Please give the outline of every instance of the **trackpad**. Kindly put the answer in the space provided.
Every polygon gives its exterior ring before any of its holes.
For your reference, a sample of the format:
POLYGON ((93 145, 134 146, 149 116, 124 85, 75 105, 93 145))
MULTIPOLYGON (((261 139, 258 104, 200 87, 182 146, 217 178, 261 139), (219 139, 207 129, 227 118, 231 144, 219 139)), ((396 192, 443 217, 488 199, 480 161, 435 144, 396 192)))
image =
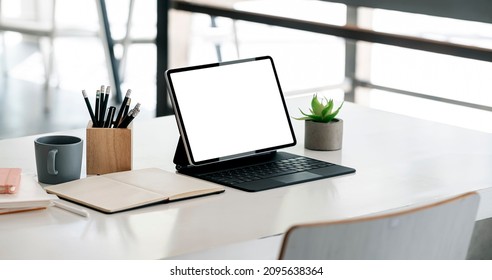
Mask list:
POLYGON ((288 183, 299 182, 308 181, 316 178, 323 177, 323 176, 309 172, 301 172, 297 173, 285 175, 284 175, 272 178, 273 179, 284 183, 288 183))

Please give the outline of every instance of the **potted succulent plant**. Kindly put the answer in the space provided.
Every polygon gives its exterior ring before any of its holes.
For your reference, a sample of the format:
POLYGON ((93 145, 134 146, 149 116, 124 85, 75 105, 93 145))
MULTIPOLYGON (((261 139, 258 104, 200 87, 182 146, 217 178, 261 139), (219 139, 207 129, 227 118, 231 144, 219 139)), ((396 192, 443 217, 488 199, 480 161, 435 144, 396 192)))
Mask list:
POLYGON ((323 98, 324 100, 319 101, 317 94, 314 94, 311 103, 310 114, 305 113, 300 109, 299 109, 303 116, 295 119, 305 121, 305 148, 313 150, 338 150, 342 148, 343 132, 343 120, 336 117, 342 107, 343 103, 336 109, 334 107, 334 103, 332 99, 323 98))

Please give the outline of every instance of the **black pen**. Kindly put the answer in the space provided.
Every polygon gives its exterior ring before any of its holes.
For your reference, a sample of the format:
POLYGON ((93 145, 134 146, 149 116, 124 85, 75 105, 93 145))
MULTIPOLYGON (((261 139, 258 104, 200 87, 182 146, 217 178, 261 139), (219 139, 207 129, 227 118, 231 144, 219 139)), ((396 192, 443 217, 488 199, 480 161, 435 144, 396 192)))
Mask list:
POLYGON ((137 103, 136 105, 122 121, 118 128, 127 128, 128 126, 138 114, 140 111, 140 103, 137 103))
POLYGON ((83 96, 88 110, 93 124, 96 122, 96 121, 93 110, 92 108, 86 92, 85 90, 82 90, 82 94, 83 96))
POLYGON ((93 127, 99 127, 99 122, 100 112, 99 114, 100 108, 100 92, 98 89, 96 92, 95 113, 95 116, 96 120, 97 121, 93 122, 93 127))
POLYGON ((130 90, 132 89, 128 89, 124 99, 120 106, 117 117, 115 121, 115 127, 117 127, 121 121, 122 119, 123 114, 127 105, 129 106, 128 100, 129 100, 132 91, 130 90))
POLYGON ((112 123, 113 123, 113 120, 116 109, 116 107, 112 106, 110 106, 108 110, 108 113, 107 118, 105 122, 103 127, 106 128, 110 128, 112 123))

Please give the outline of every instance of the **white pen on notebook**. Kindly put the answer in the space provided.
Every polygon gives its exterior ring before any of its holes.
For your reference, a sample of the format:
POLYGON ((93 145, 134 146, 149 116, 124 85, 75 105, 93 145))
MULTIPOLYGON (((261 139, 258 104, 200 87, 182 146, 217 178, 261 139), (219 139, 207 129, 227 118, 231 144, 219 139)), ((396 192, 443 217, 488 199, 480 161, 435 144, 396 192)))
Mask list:
POLYGON ((71 206, 56 200, 54 200, 52 201, 54 206, 59 208, 73 213, 84 217, 89 217, 89 213, 84 209, 76 207, 71 206))

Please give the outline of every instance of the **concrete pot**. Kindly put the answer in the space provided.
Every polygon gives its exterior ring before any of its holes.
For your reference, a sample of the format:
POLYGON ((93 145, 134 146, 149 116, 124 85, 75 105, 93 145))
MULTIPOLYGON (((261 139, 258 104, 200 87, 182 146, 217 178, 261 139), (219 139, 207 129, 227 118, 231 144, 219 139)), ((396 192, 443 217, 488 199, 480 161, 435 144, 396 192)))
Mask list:
POLYGON ((342 148, 343 132, 343 120, 339 119, 335 119, 328 123, 323 123, 306 120, 305 123, 305 149, 328 151, 339 150, 342 148))

